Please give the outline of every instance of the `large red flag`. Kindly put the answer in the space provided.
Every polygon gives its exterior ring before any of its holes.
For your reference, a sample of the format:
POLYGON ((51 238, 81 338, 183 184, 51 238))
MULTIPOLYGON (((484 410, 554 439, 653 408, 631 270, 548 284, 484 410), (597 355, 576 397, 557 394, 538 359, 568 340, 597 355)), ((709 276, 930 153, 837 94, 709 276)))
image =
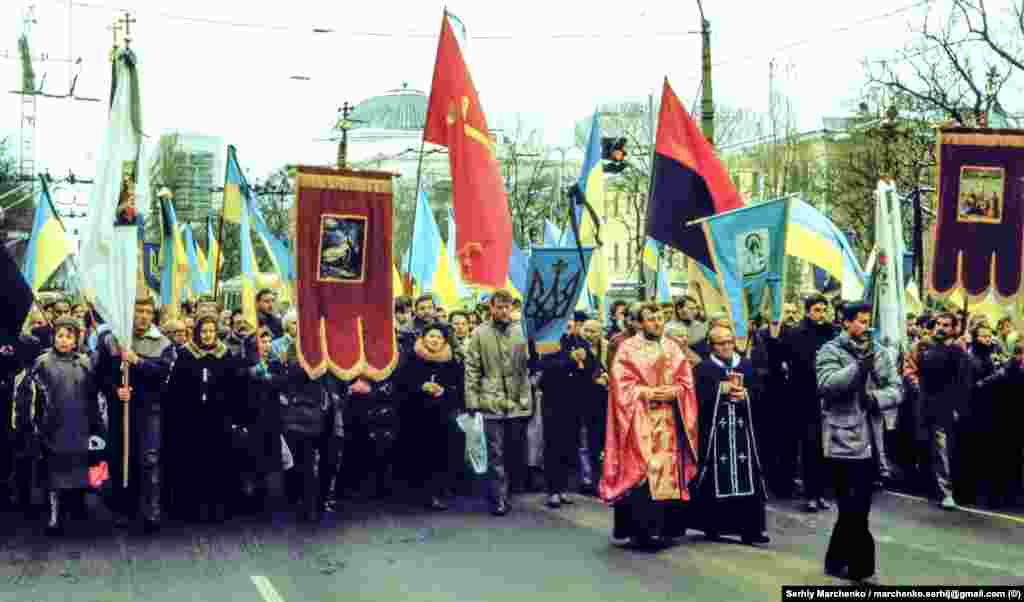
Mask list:
POLYGON ((505 286, 512 239, 511 217, 496 155, 496 144, 491 138, 475 87, 445 13, 443 19, 424 131, 424 141, 448 147, 452 184, 452 201, 457 231, 456 253, 465 283, 487 289, 496 289, 505 286))
POLYGON ((700 226, 687 226, 688 222, 743 206, 742 199, 730 180, 726 170, 696 124, 683 107, 666 78, 664 84, 658 121, 655 149, 652 189, 647 209, 646 233, 652 238, 675 248, 714 271, 704 233, 700 226))

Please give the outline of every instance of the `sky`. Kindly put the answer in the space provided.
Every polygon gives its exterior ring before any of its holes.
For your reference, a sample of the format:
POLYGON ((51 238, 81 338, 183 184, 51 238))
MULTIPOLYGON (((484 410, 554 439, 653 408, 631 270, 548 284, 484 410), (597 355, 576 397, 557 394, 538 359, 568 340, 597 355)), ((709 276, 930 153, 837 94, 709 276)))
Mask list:
MULTIPOLYGON (((105 99, 109 91, 111 24, 124 8, 133 11, 132 44, 140 59, 144 130, 155 140, 163 132, 177 130, 220 136, 238 148, 240 160, 257 177, 288 163, 331 163, 335 144, 314 140, 327 137, 342 101, 354 103, 406 84, 428 92, 444 5, 465 23, 469 36, 464 51, 491 128, 510 128, 518 114, 551 145, 572 146, 574 125, 602 103, 658 96, 666 75, 686 106, 692 106, 700 82, 701 54, 697 0, 561 1, 522 0, 512 3, 489 0, 334 2, 303 0, 276 2, 174 0, 34 0, 36 20, 29 39, 34 51, 58 58, 83 58, 76 95, 105 99)), ((821 128, 821 117, 846 115, 863 82, 862 59, 890 57, 909 40, 911 25, 919 23, 926 1, 780 0, 776 2, 705 0, 706 18, 711 22, 715 102, 760 111, 768 109, 770 59, 776 61, 775 86, 795 101, 801 129, 821 128)), ((39 98, 36 163, 57 173, 91 174, 106 118, 106 103, 39 98)), ((10 0, 0 10, 0 75, 7 91, 20 87, 17 39, 22 20, 22 1, 10 0)), ((71 76, 68 62, 36 63, 37 78, 46 72, 44 92, 66 94, 71 76)), ((0 96, 0 135, 18 139, 19 96, 7 93, 0 96)))

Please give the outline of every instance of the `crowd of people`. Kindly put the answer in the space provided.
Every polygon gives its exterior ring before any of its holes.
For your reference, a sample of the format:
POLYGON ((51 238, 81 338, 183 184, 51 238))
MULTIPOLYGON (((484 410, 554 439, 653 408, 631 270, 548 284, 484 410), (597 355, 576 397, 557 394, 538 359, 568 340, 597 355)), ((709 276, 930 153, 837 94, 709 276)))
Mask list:
POLYGON ((945 508, 972 502, 998 508, 1018 501, 1022 487, 1022 439, 1011 431, 1022 416, 1013 392, 1024 380, 1024 346, 1008 318, 992 327, 984 317, 942 313, 907 316, 908 350, 902 356, 869 341, 870 307, 834 303, 819 294, 785 306, 781 325, 753 321, 749 341, 738 341, 727 314, 705 316, 698 300, 688 295, 668 304, 614 302, 606 318, 575 312, 556 352, 541 352, 522 335, 520 300, 498 290, 483 304, 449 312, 428 295, 394 300, 399 365, 386 380, 309 378, 296 353, 297 321, 294 307, 282 313, 273 290, 257 294, 258 324, 205 298, 162 321, 152 299, 136 300, 132 344, 120 346, 89 306, 54 296, 32 311, 21 334, 0 342, 0 408, 5 418, 0 438, 0 502, 45 515, 47 532, 61 533, 68 519, 85 516, 84 492, 99 492, 122 528, 139 518, 146 533, 158 530, 165 516, 186 521, 213 522, 290 507, 314 523, 346 497, 397 497, 443 512, 455 495, 473 495, 482 479, 493 515, 505 515, 520 492, 545 491, 547 505, 556 510, 581 494, 598 496, 614 506, 614 537, 649 546, 694 529, 712 538, 734 535, 751 544, 764 544, 766 497, 799 498, 806 512, 828 511, 836 499, 840 513, 826 562, 828 573, 873 574, 873 548, 867 528, 871 491, 881 483, 931 495, 945 508), (456 417, 482 414, 487 450, 487 476, 476 479, 466 463, 466 437, 456 417))

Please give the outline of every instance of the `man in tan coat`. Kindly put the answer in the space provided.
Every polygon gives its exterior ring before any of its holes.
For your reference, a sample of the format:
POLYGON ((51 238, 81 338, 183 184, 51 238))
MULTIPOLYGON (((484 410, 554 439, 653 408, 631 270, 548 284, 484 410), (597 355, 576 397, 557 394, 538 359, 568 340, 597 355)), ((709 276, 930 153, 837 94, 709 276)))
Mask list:
POLYGON ((465 401, 467 410, 482 413, 485 420, 492 513, 498 516, 507 514, 510 483, 522 483, 524 474, 526 427, 533 410, 529 390, 526 342, 520 326, 511 320, 513 298, 507 290, 497 290, 490 299, 490 320, 480 325, 472 335, 466 345, 465 370, 465 401))

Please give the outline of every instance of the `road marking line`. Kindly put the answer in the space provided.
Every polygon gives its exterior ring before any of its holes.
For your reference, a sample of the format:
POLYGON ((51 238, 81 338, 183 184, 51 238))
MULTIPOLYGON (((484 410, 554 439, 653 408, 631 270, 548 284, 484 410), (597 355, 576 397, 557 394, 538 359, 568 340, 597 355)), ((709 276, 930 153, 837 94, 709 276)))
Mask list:
POLYGON ((284 602, 284 600, 266 577, 262 576, 251 576, 250 578, 263 598, 265 602, 284 602))
MULTIPOLYGON (((1024 524, 1024 517, 1015 516, 1006 514, 962 506, 958 506, 957 510, 963 512, 984 516, 1003 519, 1024 524)), ((886 490, 885 493, 893 496, 931 504, 934 502, 927 498, 886 490)))

